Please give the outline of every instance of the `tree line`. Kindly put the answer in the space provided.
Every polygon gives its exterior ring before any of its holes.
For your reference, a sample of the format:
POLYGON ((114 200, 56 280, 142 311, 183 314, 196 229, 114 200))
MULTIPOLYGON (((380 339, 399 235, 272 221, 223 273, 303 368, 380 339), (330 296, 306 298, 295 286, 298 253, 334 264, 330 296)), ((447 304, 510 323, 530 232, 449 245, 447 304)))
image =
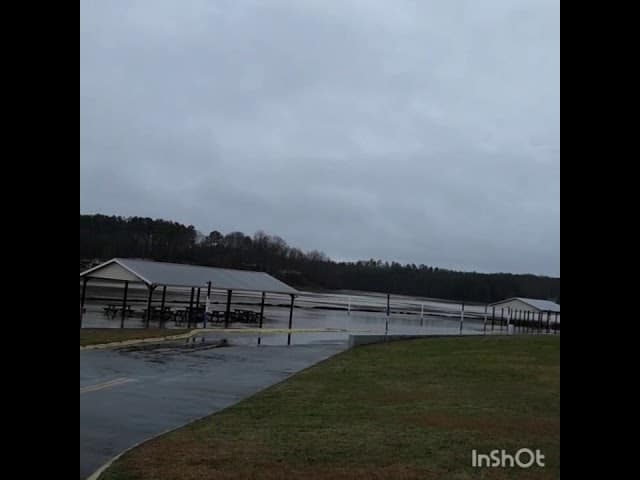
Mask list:
POLYGON ((80 251, 81 269, 87 267, 92 260, 104 260, 114 257, 131 257, 221 267, 264 271, 298 288, 360 290, 458 300, 491 302, 511 297, 528 297, 560 301, 560 279, 526 274, 461 272, 423 265, 391 263, 373 259, 350 262, 335 262, 323 253, 316 250, 305 252, 298 248, 289 246, 283 238, 260 231, 251 236, 238 231, 225 234, 215 230, 204 236, 192 226, 160 219, 98 215, 80 215, 80 251))

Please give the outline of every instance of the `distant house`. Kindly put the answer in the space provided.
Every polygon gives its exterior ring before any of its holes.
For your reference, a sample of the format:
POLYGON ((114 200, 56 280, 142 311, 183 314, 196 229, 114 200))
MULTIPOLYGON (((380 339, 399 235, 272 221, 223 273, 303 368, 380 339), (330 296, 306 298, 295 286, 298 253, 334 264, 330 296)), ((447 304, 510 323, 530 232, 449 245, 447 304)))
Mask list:
POLYGON ((546 313, 560 313, 560 305, 554 302, 548 300, 534 299, 518 297, 514 297, 490 304, 489 305, 498 309, 504 308, 505 310, 518 311, 529 311, 537 313, 539 312, 546 313))

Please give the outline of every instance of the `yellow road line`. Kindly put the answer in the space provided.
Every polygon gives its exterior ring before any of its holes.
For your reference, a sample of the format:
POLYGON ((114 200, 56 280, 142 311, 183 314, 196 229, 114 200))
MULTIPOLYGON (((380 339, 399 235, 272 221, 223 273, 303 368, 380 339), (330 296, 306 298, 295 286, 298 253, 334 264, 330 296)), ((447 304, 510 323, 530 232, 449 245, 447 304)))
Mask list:
POLYGON ((134 379, 124 378, 118 378, 113 380, 94 385, 82 387, 80 389, 80 394, 97 391, 103 389, 109 388, 131 382, 134 379))

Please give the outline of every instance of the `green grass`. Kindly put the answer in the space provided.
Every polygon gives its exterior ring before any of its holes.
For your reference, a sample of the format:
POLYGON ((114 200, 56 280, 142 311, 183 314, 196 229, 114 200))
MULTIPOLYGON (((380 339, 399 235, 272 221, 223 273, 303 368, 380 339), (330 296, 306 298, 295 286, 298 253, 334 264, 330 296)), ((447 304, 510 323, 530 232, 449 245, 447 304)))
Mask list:
POLYGON ((154 338, 184 334, 191 330, 185 329, 161 329, 155 328, 127 329, 104 328, 100 329, 80 329, 80 346, 83 346, 130 340, 135 340, 149 338, 154 338))
POLYGON ((559 338, 551 336, 424 339, 361 347, 345 352, 311 368, 230 408, 138 447, 122 457, 102 475, 101 480, 198 479, 279 479, 283 478, 326 479, 374 478, 379 479, 559 478, 559 338), (543 451, 547 465, 543 468, 471 468, 471 452, 487 453, 494 449, 503 449, 512 454, 524 447, 543 451))

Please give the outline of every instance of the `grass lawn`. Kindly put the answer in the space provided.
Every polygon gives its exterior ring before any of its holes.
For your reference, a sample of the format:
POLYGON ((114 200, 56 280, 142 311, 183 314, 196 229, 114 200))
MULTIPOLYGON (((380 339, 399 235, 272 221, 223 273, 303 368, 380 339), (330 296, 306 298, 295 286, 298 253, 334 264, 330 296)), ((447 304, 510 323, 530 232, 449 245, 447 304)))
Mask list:
POLYGON ((160 329, 156 328, 124 329, 111 328, 93 329, 88 328, 86 329, 80 329, 80 346, 85 346, 90 345, 141 339, 148 338, 154 338, 184 334, 191 330, 185 329, 160 329))
POLYGON ((140 446, 122 457, 101 476, 101 480, 200 479, 350 479, 355 478, 382 479, 559 478, 560 451, 559 366, 560 339, 556 336, 505 337, 423 339, 359 347, 336 356, 311 368, 232 407, 140 446), (540 449, 545 456, 546 467, 517 468, 471 468, 472 448, 483 454, 501 448, 512 455, 520 448, 540 449))

